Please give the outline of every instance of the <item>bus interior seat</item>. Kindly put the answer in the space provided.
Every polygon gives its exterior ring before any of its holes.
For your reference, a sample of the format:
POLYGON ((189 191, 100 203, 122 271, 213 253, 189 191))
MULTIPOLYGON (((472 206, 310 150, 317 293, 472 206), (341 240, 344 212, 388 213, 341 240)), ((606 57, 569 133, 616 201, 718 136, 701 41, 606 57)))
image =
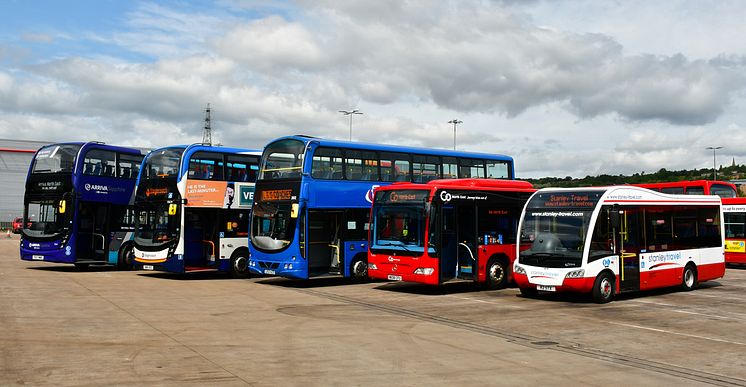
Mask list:
POLYGON ((94 164, 93 170, 91 172, 92 175, 100 175, 101 171, 101 165, 99 164, 94 164))
POLYGON ((398 176, 397 174, 396 180, 397 182, 401 182, 408 181, 408 176, 405 174, 399 174, 398 176))
POLYGON ((332 179, 341 180, 342 178, 342 172, 340 171, 337 171, 333 172, 331 177, 332 179))

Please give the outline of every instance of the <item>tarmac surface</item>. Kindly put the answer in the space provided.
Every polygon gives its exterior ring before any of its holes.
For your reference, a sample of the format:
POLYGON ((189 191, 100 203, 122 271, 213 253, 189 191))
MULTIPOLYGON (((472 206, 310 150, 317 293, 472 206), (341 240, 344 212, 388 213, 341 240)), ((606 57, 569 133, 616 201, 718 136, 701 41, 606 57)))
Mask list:
POLYGON ((21 261, 18 257, 18 238, 8 239, 3 235, 0 246, 0 385, 284 385, 566 385, 746 385, 746 268, 729 268, 724 279, 707 282, 695 291, 662 290, 625 296, 603 306, 576 296, 562 295, 532 299, 520 297, 517 288, 481 292, 468 282, 453 283, 437 288, 411 284, 379 282, 352 284, 342 279, 319 279, 303 282, 274 278, 231 279, 216 273, 195 273, 183 276, 160 273, 121 271, 106 267, 78 271, 69 265, 21 261))

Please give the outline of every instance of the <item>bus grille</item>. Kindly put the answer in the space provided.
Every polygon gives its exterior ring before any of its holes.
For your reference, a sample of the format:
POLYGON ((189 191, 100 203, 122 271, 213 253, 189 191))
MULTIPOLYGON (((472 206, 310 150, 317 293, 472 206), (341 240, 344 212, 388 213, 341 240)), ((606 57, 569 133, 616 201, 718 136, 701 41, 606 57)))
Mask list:
POLYGON ((265 269, 278 269, 280 264, 276 262, 265 262, 259 261, 258 263, 260 268, 265 269))

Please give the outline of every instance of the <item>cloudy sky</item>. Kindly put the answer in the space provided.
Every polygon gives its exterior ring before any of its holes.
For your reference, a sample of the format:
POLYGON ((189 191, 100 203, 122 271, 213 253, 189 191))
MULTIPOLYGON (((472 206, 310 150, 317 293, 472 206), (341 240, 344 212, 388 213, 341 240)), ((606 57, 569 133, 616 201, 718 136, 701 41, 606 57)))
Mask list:
POLYGON ((213 139, 230 146, 259 148, 275 137, 297 133, 348 140, 349 120, 337 111, 357 109, 365 114, 353 116, 353 140, 443 148, 453 147, 453 118, 464 121, 457 128, 457 149, 513 155, 519 177, 574 176, 712 167, 712 152, 704 148, 719 145, 718 164, 746 163, 746 11, 743 1, 454 1, 321 1, 225 0, 221 1, 3 0, 0 9, 0 138, 60 141, 87 140, 151 147, 200 141, 206 103, 213 107, 213 139))

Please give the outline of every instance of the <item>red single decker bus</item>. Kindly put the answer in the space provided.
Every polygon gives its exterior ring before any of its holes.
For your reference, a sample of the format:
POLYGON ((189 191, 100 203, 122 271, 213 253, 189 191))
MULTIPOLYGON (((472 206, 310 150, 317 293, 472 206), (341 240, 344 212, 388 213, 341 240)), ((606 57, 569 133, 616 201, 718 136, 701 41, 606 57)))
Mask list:
POLYGON ((659 183, 634 184, 632 185, 649 189, 655 191, 668 194, 706 195, 715 195, 724 198, 733 198, 737 197, 737 187, 732 183, 724 181, 702 180, 695 180, 693 181, 661 182, 659 183))
POLYGON ((478 284, 484 284, 493 289, 505 287, 512 278, 511 270, 516 254, 517 227, 522 207, 535 190, 530 183, 518 181, 479 179, 455 179, 451 180, 434 180, 424 184, 405 183, 376 188, 371 214, 371 223, 368 259, 368 275, 372 278, 440 285, 450 280, 460 279, 473 281, 478 284))
POLYGON ((746 264, 746 198, 729 198, 727 199, 722 199, 722 205, 724 217, 725 237, 725 262, 728 264, 746 264))

